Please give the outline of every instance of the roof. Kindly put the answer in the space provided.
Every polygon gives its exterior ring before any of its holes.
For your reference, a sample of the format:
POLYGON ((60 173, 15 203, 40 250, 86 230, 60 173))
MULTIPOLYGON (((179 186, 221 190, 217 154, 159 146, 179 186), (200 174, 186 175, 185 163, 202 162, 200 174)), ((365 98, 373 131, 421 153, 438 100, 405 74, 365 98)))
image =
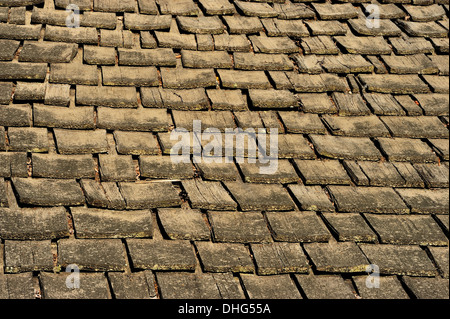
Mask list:
MULTIPOLYGON (((225 0, 0 0, 0 257, 0 298, 157 298, 168 299, 207 298, 308 299, 363 298, 448 298, 449 272, 449 114, 449 0, 383 0, 374 8, 368 0, 315 1, 311 0, 236 1, 225 0), (188 162, 175 162, 170 155, 176 144, 170 134, 182 128, 192 131, 200 119, 203 129, 213 128, 218 141, 226 141, 228 129, 265 130, 278 138, 277 170, 271 174, 262 173, 260 163, 252 163, 249 147, 216 149, 214 163, 188 155, 188 162), (73 270, 81 271, 79 285, 66 281, 73 270), (379 274, 380 289, 371 288, 367 281, 379 274), (219 151, 232 151, 235 159, 222 158, 219 151)), ((260 147, 265 137, 257 137, 260 147)))

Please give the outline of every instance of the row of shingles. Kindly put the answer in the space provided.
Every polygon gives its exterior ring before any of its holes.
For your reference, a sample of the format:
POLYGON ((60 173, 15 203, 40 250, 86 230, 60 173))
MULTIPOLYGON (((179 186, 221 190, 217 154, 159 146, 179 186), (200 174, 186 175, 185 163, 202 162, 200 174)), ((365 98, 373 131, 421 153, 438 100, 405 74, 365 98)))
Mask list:
MULTIPOLYGON (((181 4, 181 12, 179 5, 173 6, 173 3, 168 3, 170 8, 165 10, 163 17, 158 17, 143 15, 136 16, 138 15, 129 14, 128 17, 129 23, 126 23, 128 27, 134 30, 138 30, 142 29, 146 30, 163 29, 168 28, 168 19, 171 14, 183 15, 183 6, 187 1, 181 4), (151 19, 148 21, 142 21, 146 19, 151 19)), ((35 9, 35 22, 45 22, 49 24, 61 25, 65 23, 66 13, 62 11, 51 12, 46 10, 38 11, 41 9, 35 9), (51 17, 47 15, 53 12, 55 15, 51 17)), ((95 25, 98 27, 102 27, 107 28, 111 27, 111 17, 102 12, 100 13, 86 13, 89 15, 97 15, 103 21, 108 21, 103 25, 95 25), (101 14, 105 14, 104 16, 100 16, 101 14)), ((145 12, 154 14, 157 13, 150 10, 145 12)), ((107 7, 100 11, 109 11, 107 7)), ((88 19, 80 19, 83 21, 88 19)), ((191 4, 195 6, 193 2, 191 4)), ((128 11, 124 9, 123 11, 128 11)), ((134 10, 127 10, 132 11, 134 10)))
MULTIPOLYGON (((254 5, 258 6, 265 5, 267 6, 267 4, 261 4, 255 3, 257 4, 251 4, 249 5, 254 5)), ((329 11, 329 6, 327 10, 326 8, 325 11, 329 13, 330 9, 329 11)), ((342 14, 342 12, 340 13, 338 12, 336 16, 337 18, 339 14, 342 14)), ((333 19, 333 14, 330 15, 331 19, 333 19)), ((256 14, 253 14, 257 16, 258 16, 257 12, 256 14)), ((346 18, 348 18, 347 15, 346 18)), ((326 4, 325 7, 327 6, 326 4)), ((335 4, 334 7, 336 6, 335 4)), ((170 11, 169 12, 170 14, 170 11)))
MULTIPOLYGON (((412 166, 406 163, 383 163, 343 161, 349 175, 342 168, 338 162, 318 161, 297 161, 296 163, 307 185, 313 185, 322 183, 333 184, 349 184, 351 176, 355 184, 359 186, 354 192, 363 193, 378 190, 373 186, 380 186, 388 193, 388 188, 395 186, 414 213, 437 213, 445 211, 446 205, 445 201, 438 205, 439 199, 446 194, 444 189, 428 190, 413 190, 421 194, 421 198, 426 201, 419 206, 418 198, 414 199, 413 193, 407 189, 397 187, 423 187, 427 185, 433 187, 446 187, 448 183, 448 178, 446 174, 447 167, 427 164, 416 164, 412 166), (318 166, 335 169, 332 173, 318 175, 313 169, 318 166)), ((53 178, 93 178, 95 174, 95 164, 90 155, 71 156, 43 155, 36 154, 33 158, 33 172, 34 177, 53 178), (67 171, 60 173, 53 171, 65 167, 67 171)), ((193 166, 189 163, 178 165, 171 163, 169 157, 145 156, 140 158, 142 177, 158 178, 185 179, 194 177, 193 166)), ((100 169, 103 183, 110 186, 116 182, 130 182, 136 179, 136 164, 130 156, 124 156, 100 155, 100 169), (117 168, 124 169, 123 175, 114 173, 117 168)), ((279 163, 281 169, 280 173, 270 179, 265 179, 258 171, 259 167, 251 164, 239 164, 240 168, 246 181, 261 183, 293 183, 299 180, 292 166, 285 160, 279 163)), ((226 165, 220 164, 212 165, 202 164, 197 165, 205 179, 222 181, 227 180, 236 180, 237 174, 236 167, 232 164, 226 165), (221 170, 221 172, 210 172, 213 170, 221 170)), ((23 156, 21 167, 18 162, 10 166, 6 164, 22 155, 6 153, 4 169, 5 177, 25 177, 27 168, 23 156)), ((88 202, 95 206, 109 208, 122 208, 126 205, 120 199, 116 204, 101 201, 90 186, 93 182, 86 181, 82 184, 86 191, 91 190, 87 194, 88 202)), ((300 200, 301 207, 306 210, 319 204, 313 201, 314 196, 325 195, 317 186, 304 186, 303 192, 311 197, 308 201, 306 197, 300 200)), ((350 188, 342 186, 335 188, 336 193, 341 193, 342 203, 337 203, 347 211, 353 212, 358 209, 347 203, 346 196, 351 197, 350 188)), ((328 200, 324 200, 321 208, 332 207, 328 200)), ((252 205, 243 203, 244 208, 252 208, 252 205)), ((33 201, 32 197, 23 201, 33 201)), ((18 178, 16 182, 22 181, 18 178)))
MULTIPOLYGON (((258 129, 266 119, 269 125, 274 124, 274 128, 281 129, 277 120, 279 116, 286 127, 285 131, 289 133, 322 134, 326 133, 325 124, 333 135, 337 136, 336 140, 346 137, 371 138, 378 138, 383 141, 388 137, 392 136, 399 139, 427 138, 435 142, 434 147, 438 149, 444 160, 448 157, 440 141, 448 137, 448 131, 443 123, 436 117, 390 117, 386 116, 380 117, 366 115, 371 112, 359 95, 344 95, 336 92, 333 96, 338 105, 353 105, 355 109, 366 109, 368 113, 357 114, 357 111, 339 117, 327 115, 322 116, 323 124, 318 115, 312 114, 301 114, 297 112, 290 112, 280 111, 278 115, 274 112, 248 113, 233 113, 239 125, 243 130, 250 127, 254 123, 258 129), (257 115, 252 121, 246 121, 250 114, 257 115), (369 129, 365 130, 358 129, 364 126, 369 129), (259 115, 264 119, 258 120, 259 115)), ((193 116, 188 112, 176 112, 174 118, 177 127, 193 128, 189 121, 193 116)), ((370 95, 371 104, 385 102, 396 103, 391 97, 370 95)), ((206 113, 197 113, 209 124, 214 124, 206 113)), ((405 160, 393 153, 392 160, 405 160)), ((321 101, 331 104, 324 95, 321 101)), ((433 157, 430 149, 429 154, 429 161, 433 157)), ((299 103, 293 101, 292 105, 299 103)), ((308 99, 314 97, 309 95, 308 99)))
POLYGON ((27 11, 25 6, 18 6, 16 7, 0 7, 0 22, 3 23, 7 23, 21 25, 25 25, 26 23, 26 11, 27 11))
MULTIPOLYGON (((244 272, 251 271, 252 266, 243 246, 239 247, 238 245, 216 246, 207 243, 201 244, 197 244, 200 254, 201 259, 205 266, 205 270, 211 272, 222 272, 227 271, 244 272), (223 257, 220 263, 215 262, 216 256, 218 259, 219 253, 223 257), (236 260, 236 255, 240 255, 239 260, 236 260)), ((304 262, 304 258, 299 252, 299 248, 295 244, 291 245, 284 245, 262 246, 254 247, 254 250, 259 250, 257 263, 260 267, 260 274, 277 274, 281 268, 281 273, 286 272, 299 272, 299 269, 305 266, 304 262), (276 262, 275 263, 269 262, 266 258, 277 250, 280 253, 285 253, 285 258, 290 259, 282 265, 276 262)), ((150 241, 133 241, 132 245, 135 255, 132 251, 132 257, 138 268, 152 268, 158 270, 167 270, 167 266, 172 270, 179 270, 184 267, 194 267, 188 265, 187 259, 177 256, 176 251, 180 249, 180 245, 167 243, 165 249, 169 250, 173 259, 166 256, 161 261, 161 257, 153 256, 142 257, 141 250, 158 247, 162 244, 150 241), (167 263, 169 260, 170 266, 167 263), (154 265, 158 262, 157 266, 154 265)), ((337 262, 335 258, 332 263, 333 266, 329 266, 329 261, 318 261, 320 267, 324 267, 325 271, 337 272, 342 271, 357 271, 357 267, 350 263, 341 262, 339 270, 334 268, 337 262), (354 270, 347 267, 355 267, 354 270)), ((314 254, 314 248, 326 249, 328 253, 333 253, 335 249, 339 251, 331 259, 339 255, 342 249, 352 253, 358 255, 353 246, 339 245, 335 247, 319 247, 311 248, 314 254)), ((173 292, 165 290, 170 287, 171 280, 167 279, 169 287, 164 286, 164 294, 174 296, 173 292)), ((414 272, 410 269, 405 270, 402 265, 394 271, 414 272)), ((173 280, 178 281, 184 275, 173 275, 173 280)), ((182 297, 185 292, 183 290, 178 297, 182 297)), ((270 278, 266 282, 272 282, 274 278, 270 278)), ((183 277, 195 277, 187 275, 183 277)), ((263 282, 267 280, 261 278, 263 282)), ((275 290, 275 294, 280 292, 275 290)), ((177 212, 171 212, 173 215, 177 212)))
MULTIPOLYGON (((164 244, 150 240, 133 240, 129 245, 133 259, 137 268, 154 268, 158 270, 186 270, 186 267, 193 267, 193 255, 190 255, 188 243, 176 242, 167 242, 164 244), (151 251, 156 249, 159 253, 158 257, 151 253, 151 256, 143 257, 142 249, 148 251, 149 247, 151 251), (158 249, 164 247, 164 252, 158 249), (167 251, 171 255, 164 255, 167 251), (184 254, 182 258, 180 254, 184 254), (157 266, 154 265, 158 262, 157 266)), ((266 274, 279 270, 279 267, 283 267, 284 271, 291 272, 295 270, 298 272, 300 268, 304 269, 306 260, 302 253, 300 248, 295 244, 290 245, 279 245, 255 247, 254 250, 258 249, 260 255, 265 268, 266 274), (284 265, 274 264, 268 261, 267 254, 276 252, 284 254, 284 265)), ((231 269, 237 271, 244 272, 250 268, 249 256, 245 254, 245 250, 239 249, 239 247, 212 246, 205 243, 202 248, 201 257, 205 259, 210 271, 217 272, 222 272, 231 269), (222 258, 228 259, 223 263, 217 264, 212 258, 217 257, 217 253, 226 254, 222 258), (238 263, 233 262, 236 253, 241 257, 238 263)), ((112 241, 101 240, 97 241, 85 242, 60 242, 61 249, 64 248, 64 252, 70 260, 76 260, 86 269, 90 269, 101 270, 101 268, 106 267, 111 270, 111 264, 117 265, 118 258, 114 264, 109 260, 104 259, 105 255, 97 254, 94 256, 80 252, 80 244, 83 249, 90 248, 91 251, 96 251, 94 246, 102 245, 100 247, 114 248, 114 252, 119 249, 117 240, 114 246, 112 241), (97 256, 101 256, 100 261, 97 256)), ((278 297, 282 297, 286 292, 286 296, 289 292, 295 291, 295 296, 299 295, 293 286, 287 276, 265 278, 261 278, 250 275, 248 276, 244 275, 243 278, 247 287, 247 280, 250 281, 250 290, 256 289, 255 294, 266 298, 270 296, 257 289, 259 285, 253 282, 261 280, 264 286, 269 285, 279 278, 284 283, 288 285, 285 288, 279 287, 274 288, 272 292, 278 297)), ((162 275, 164 283, 161 283, 164 297, 185 297, 188 292, 183 290, 177 293, 171 292, 172 285, 180 281, 193 277, 204 284, 209 283, 210 274, 200 276, 176 274, 164 276, 162 275)), ((59 281, 59 289, 65 288, 61 286, 66 277, 65 275, 56 276, 45 274, 40 275, 45 278, 44 289, 46 296, 50 297, 54 288, 55 283, 59 281), (47 283, 51 279, 55 281, 47 283)), ((38 245, 34 245, 35 250, 34 253, 41 262, 44 259, 39 250, 38 245)), ((115 277, 117 281, 121 277, 127 278, 127 276, 111 274, 110 277, 115 277)), ((233 277, 229 275, 223 275, 224 279, 230 280, 229 285, 232 285, 231 278, 233 277)), ((92 290, 77 291, 81 296, 85 293, 89 294, 92 290)), ((141 278, 142 273, 133 274, 134 279, 141 278)), ((15 246, 8 242, 7 252, 10 253, 10 246, 15 246)), ((232 296, 230 291, 228 297, 238 297, 237 293, 232 296)), ((339 291, 333 296, 337 297, 343 292, 339 291)), ((341 297, 345 296, 349 297, 347 290, 341 297)), ((24 253, 21 258, 26 261, 27 259, 24 253)), ((222 275, 213 275, 212 277, 221 277, 222 275)), ((202 290, 196 292, 197 294, 201 295, 202 290)), ((338 277, 334 277, 336 281, 340 281, 338 277)), ((130 291, 122 292, 118 293, 130 293, 130 291)), ((13 259, 8 255, 8 260, 13 259)), ((63 259, 62 253, 59 258, 63 259)), ((99 281, 101 276, 96 277, 99 281)), ((17 251, 19 247, 15 247, 17 251)))
MULTIPOLYGON (((259 213, 251 213, 245 214, 239 213, 209 212, 209 218, 213 227, 216 242, 234 242, 234 247, 224 245, 220 247, 216 244, 203 244, 198 247, 199 252, 206 271, 214 272, 219 271, 232 270, 242 272, 250 265, 248 257, 242 258, 223 269, 224 263, 218 263, 213 260, 227 254, 231 251, 239 251, 237 243, 250 242, 253 255, 256 259, 258 275, 274 275, 287 272, 304 272, 305 260, 300 251, 297 242, 302 241, 319 241, 328 235, 326 230, 320 234, 319 229, 326 229, 318 223, 313 214, 303 213, 283 213, 279 215, 272 213, 268 217, 273 225, 272 229, 279 232, 279 240, 292 241, 293 244, 280 243, 272 244, 265 243, 268 235, 267 229, 259 213), (273 254, 283 255, 282 259, 273 258, 273 254), (236 233, 242 234, 237 238, 236 233), (248 262, 241 262, 246 258, 248 262), (310 231, 314 228, 314 234, 310 231), (260 244, 254 244, 256 240, 260 244)), ((353 243, 339 245, 310 245, 311 253, 315 255, 314 260, 320 271, 335 273, 344 272, 360 272, 363 266, 353 263, 362 255, 353 243), (352 253, 352 261, 348 263, 339 259, 343 251, 348 255, 352 253), (323 255, 330 256, 330 259, 323 259, 323 255)), ((382 270, 389 274, 400 272, 425 275, 426 271, 404 267, 409 257, 402 256, 401 258, 405 263, 395 269, 382 270)), ((267 280, 260 277, 248 278, 244 275, 246 281, 260 280, 262 284, 250 288, 260 287, 259 296, 267 299, 267 294, 262 293, 266 285, 271 283, 278 277, 273 277, 267 280)), ((283 281, 286 285, 287 289, 274 288, 269 290, 274 296, 286 296, 291 288, 289 282, 283 281)), ((435 250, 442 268, 445 269, 445 249, 439 249, 435 250)), ((335 295, 320 291, 322 298, 326 296, 336 298, 350 295, 340 290, 335 295)), ((382 249, 393 250, 394 255, 399 252, 389 245, 385 245, 382 249)), ((446 238, 438 229, 438 234, 445 246, 446 238)), ((419 253, 422 257, 422 261, 430 267, 429 259, 423 259, 423 254, 419 253)), ((177 282, 182 275, 173 275, 173 280, 177 282)), ((435 271, 431 266, 429 275, 433 276, 435 271)), ((413 254, 419 252, 411 247, 413 254)), ((389 288, 385 293, 385 297, 389 295, 389 288)), ((340 287, 345 291, 345 287, 340 287)))
MULTIPOLYGON (((140 126, 138 125, 133 125, 127 126, 120 121, 120 116, 123 112, 124 111, 117 110, 117 112, 112 112, 112 110, 108 109, 106 109, 104 114, 108 114, 111 118, 109 120, 110 129, 118 129, 121 124, 125 125, 119 129, 132 130, 136 129, 135 126, 140 126), (114 116, 112 115, 116 114, 119 119, 118 121, 115 121, 114 116)), ((144 147, 144 149, 140 151, 139 149, 131 149, 134 147, 128 148, 128 150, 120 145, 119 143, 118 147, 118 151, 123 154, 132 154, 136 155, 143 154, 149 154, 155 152, 156 148, 155 148, 149 153, 145 153, 147 152, 144 147)), ((208 124, 213 124, 218 122, 214 121, 218 119, 215 118, 210 116, 204 116, 206 117, 201 117, 204 121, 206 126, 208 126, 208 124)), ((163 149, 168 155, 167 151, 171 148, 166 145, 165 146, 164 142, 166 142, 166 138, 161 138, 161 136, 163 136, 167 137, 168 135, 163 133, 160 137, 163 142, 163 149)), ((124 176, 128 176, 130 178, 128 179, 133 179, 131 171, 131 165, 127 165, 129 169, 125 172, 124 171, 124 176)), ((221 123, 221 126, 228 127, 226 126, 231 127, 233 124, 232 120, 230 115, 224 126, 221 123)), ((164 120, 164 116, 162 113, 160 117, 161 119, 160 124, 161 122, 161 127, 168 129, 167 128, 167 124, 165 124, 164 120)), ((147 116, 154 115, 157 113, 153 114, 150 110, 146 110, 148 111, 147 113, 143 112, 136 112, 137 115, 139 113, 142 117, 142 115, 147 114, 147 116)), ((185 115, 182 111, 179 115, 179 113, 174 113, 176 118, 182 119, 185 115)), ((414 158, 414 162, 421 162, 424 158, 420 159, 418 155, 417 158, 414 158)), ((292 130, 296 130, 295 122, 294 124, 291 128, 292 130)), ((117 133, 115 137, 119 137, 119 140, 121 134, 117 133)), ((66 153, 71 152, 67 150, 67 152, 63 150, 63 154, 64 152, 66 153)), ((353 134, 350 129, 350 137, 352 133, 353 134)), ((218 125, 213 125, 211 126, 215 127, 218 125)), ((189 124, 188 121, 184 124, 189 124)), ((445 160, 445 154, 443 159, 445 160)), ((149 177, 153 177, 151 176, 146 176, 149 177)), ((104 178, 108 179, 108 177, 104 178)), ((140 134, 143 136, 145 135, 140 134)), ((142 128, 139 129, 142 130, 142 128)))
MULTIPOLYGON (((165 274, 158 273, 158 279, 164 298, 186 298, 190 297, 203 298, 241 298, 243 295, 234 279, 230 274, 176 274, 165 274), (195 294, 188 289, 190 283, 196 285, 195 294), (187 289, 172 289, 178 283, 186 283, 181 286, 187 289), (220 286, 217 281, 222 283, 220 286)), ((185 267, 192 267, 193 256, 189 251, 189 245, 185 243, 166 242, 163 246, 161 242, 147 241, 135 241, 128 243, 132 248, 133 261, 140 268, 150 268, 179 270, 185 267), (143 259, 142 249, 146 250, 150 248, 155 249, 160 253, 158 257, 153 254, 143 259), (171 254, 165 256, 166 251, 160 251, 161 246, 171 254), (156 258, 159 264, 154 267, 156 258)), ((149 296, 145 282, 149 279, 151 273, 147 271, 143 273, 135 273, 130 276, 110 273, 108 277, 112 280, 115 296, 119 298, 127 297, 144 298, 149 296), (135 280, 144 280, 139 285, 135 280), (129 283, 123 287, 123 283, 129 283)), ((299 296, 298 291, 293 287, 292 282, 287 276, 278 276, 265 279, 259 278, 252 275, 244 276, 245 284, 250 286, 250 296, 261 296, 265 298, 269 296, 258 289, 262 288, 256 282, 262 281, 270 286, 275 281, 279 279, 288 286, 280 289, 284 292, 294 293, 295 298, 299 296)), ((49 298, 55 298, 57 290, 65 296, 66 289, 63 285, 67 276, 59 275, 41 274, 42 282, 44 286, 44 295, 49 298)), ((98 274, 96 289, 81 290, 71 290, 69 294, 76 297, 72 292, 77 291, 77 296, 89 296, 93 293, 103 292, 98 296, 105 296, 101 286, 104 282, 104 278, 98 274)), ((227 254, 234 254, 239 253, 240 257, 246 258, 236 246, 227 254)), ((279 292, 280 287, 276 286, 273 291, 277 297, 283 297, 279 292)), ((101 244, 103 248, 110 243, 98 241, 94 244, 101 244)), ((85 256, 82 265, 89 260, 89 256, 85 256)), ((82 275, 81 279, 84 283, 89 279, 82 275)), ((242 266, 234 266, 243 270, 242 266)), ((85 249, 88 243, 83 243, 85 249)), ((296 247, 291 246, 291 250, 296 247)))
MULTIPOLYGON (((335 101, 337 101, 339 105, 340 104, 346 104, 347 101, 348 103, 348 98, 343 95, 335 94, 335 101)), ((366 107, 361 99, 357 99, 353 100, 353 97, 350 102, 355 102, 352 104, 356 104, 359 105, 354 107, 359 108, 363 108, 367 109, 367 107, 366 107)), ((411 132, 407 130, 405 132, 405 128, 401 129, 400 128, 400 132, 394 132, 394 135, 401 137, 403 137, 409 134, 411 134, 411 132)), ((31 96, 33 91, 30 87, 28 89, 24 89, 21 87, 19 91, 22 92, 19 94, 22 94, 26 96, 31 96)), ((419 119, 415 118, 417 119, 407 119, 405 120, 416 122, 421 122, 425 120, 430 121, 432 121, 432 119, 426 118, 419 119)), ((393 121, 397 121, 400 119, 390 119, 386 118, 386 120, 390 122, 393 121)), ((370 96, 370 99, 373 100, 377 98, 379 97, 372 96, 370 96)), ((68 97, 60 98, 66 101, 70 98, 67 96, 68 97)), ((345 133, 341 132, 336 132, 336 134, 345 135, 345 133)), ((442 129, 438 132, 438 133, 442 135, 443 134, 442 129)), ((293 105, 297 103, 296 101, 294 104, 294 100, 293 98, 292 105, 293 105)), ((64 90, 65 92, 69 93, 69 90, 64 90)), ((352 113, 348 115, 357 115, 352 113)), ((18 106, 16 107, 23 108, 22 106, 18 106)), ((444 99, 441 101, 445 103, 444 99)), ((430 125, 433 123, 427 123, 430 125)), ((367 118, 362 118, 362 119, 366 119, 367 118)), ((419 123, 414 123, 417 124, 421 124, 419 123)), ((131 94, 130 97, 131 99, 131 94)), ((20 111, 19 109, 18 112, 20 111)), ((441 137, 443 136, 438 136, 441 137)))
MULTIPOLYGON (((202 274, 171 272, 156 272, 157 281, 151 271, 143 271, 130 274, 108 272, 106 278, 104 273, 80 273, 79 282, 83 285, 83 289, 68 289, 66 285, 68 274, 54 274, 41 272, 39 278, 44 298, 50 299, 59 298, 93 298, 97 299, 108 298, 111 292, 116 299, 145 299, 156 298, 160 294, 163 299, 187 299, 191 298, 204 299, 214 298, 233 299, 242 299, 246 297, 257 299, 266 298, 283 298, 298 299, 302 297, 292 278, 288 275, 282 275, 261 277, 242 273, 239 277, 235 277, 230 273, 210 273, 202 274), (240 278, 243 286, 238 282, 240 278)), ((338 276, 329 276, 311 277, 298 275, 296 278, 302 283, 302 289, 306 290, 309 298, 353 298, 354 296, 350 287, 338 276), (314 285, 325 283, 339 289, 331 291, 325 288, 318 291, 314 289, 314 285)), ((2 290, 2 298, 33 298, 32 273, 27 273, 12 275, 4 275, 0 277, 2 285, 9 284, 8 290, 2 290)))
MULTIPOLYGON (((127 24, 131 29, 138 30, 142 29, 151 30, 160 28, 164 29, 168 28, 167 21, 170 16, 169 14, 173 14, 179 12, 183 12, 183 5, 187 2, 181 4, 181 11, 180 11, 180 6, 173 6, 173 3, 169 3, 165 5, 170 7, 169 9, 165 8, 164 15, 162 18, 158 17, 142 15, 138 16, 130 14, 126 20, 131 20, 127 24), (151 21, 144 20, 149 18, 151 21)), ((44 9, 42 11, 38 11, 42 9, 35 8, 34 17, 36 22, 44 22, 48 24, 62 25, 65 24, 66 16, 68 13, 61 11, 53 11, 51 12, 44 9), (48 14, 54 12, 54 16, 49 17, 48 14)), ((106 14, 108 13, 89 13, 85 13, 88 17, 82 16, 82 24, 91 24, 94 17, 101 18, 100 21, 106 22, 103 24, 98 24, 95 26, 100 27, 109 28, 115 25, 111 26, 111 17, 106 14)), ((54 34, 58 35, 58 30, 49 30, 50 35, 54 34)), ((115 10, 126 11, 134 11, 132 10, 127 10, 126 6, 121 9, 116 8, 115 10)), ((112 11, 105 7, 99 11, 112 11)), ((154 14, 158 12, 149 11, 148 13, 154 14)), ((88 31, 87 28, 81 31, 88 31)), ((180 26, 184 26, 181 22, 180 26)), ((191 4, 195 6, 193 2, 191 4)))
MULTIPOLYGON (((52 154, 33 154, 32 159, 32 175, 36 177, 51 178, 94 178, 96 165, 89 154, 104 153, 108 151, 108 138, 111 145, 111 155, 99 155, 101 178, 102 182, 130 182, 136 179, 136 167, 140 176, 147 178, 185 179, 194 177, 195 172, 190 162, 176 165, 172 163, 170 157, 152 156, 159 154, 157 141, 152 133, 116 132, 117 150, 121 155, 117 155, 114 139, 103 130, 97 130, 94 135, 88 131, 55 129, 55 137, 60 155, 52 154), (139 167, 133 159, 132 155, 139 155, 139 167), (123 146, 123 139, 127 141, 123 146)), ((413 158, 414 165, 402 162, 392 163, 380 163, 365 161, 365 157, 356 157, 335 157, 343 160, 348 173, 352 178, 354 183, 359 186, 407 187, 418 187, 445 188, 448 184, 448 176, 446 179, 446 165, 421 163, 427 161, 417 157, 413 158)), ((27 177, 29 167, 26 152, 48 152, 48 133, 46 129, 34 128, 15 128, 9 129, 8 140, 12 151, 1 155, 5 160, 2 165, 3 177, 27 177)), ((267 180, 258 171, 260 166, 243 163, 239 165, 246 182, 291 183, 296 182, 300 179, 289 162, 280 160, 280 173, 267 180)), ((197 169, 207 180, 235 180, 237 175, 235 165, 208 165, 203 163, 197 165, 197 169), (222 174, 218 172, 210 173, 215 167, 224 170, 222 174)), ((314 184, 314 180, 332 182, 332 174, 321 177, 311 170, 314 161, 298 161, 296 166, 303 165, 299 172, 307 184, 314 184)), ((414 212, 428 211, 426 206, 416 208, 412 199, 411 206, 414 212)), ((331 165, 331 162, 323 162, 323 166, 331 165)), ((407 198, 411 195, 405 190, 404 194, 407 198)), ((299 156, 288 156, 288 158, 303 158, 299 156)), ((328 145, 315 144, 325 148, 328 145)), ((223 157, 217 158, 223 162, 223 157)), ((411 160, 408 156, 407 161, 411 160)))

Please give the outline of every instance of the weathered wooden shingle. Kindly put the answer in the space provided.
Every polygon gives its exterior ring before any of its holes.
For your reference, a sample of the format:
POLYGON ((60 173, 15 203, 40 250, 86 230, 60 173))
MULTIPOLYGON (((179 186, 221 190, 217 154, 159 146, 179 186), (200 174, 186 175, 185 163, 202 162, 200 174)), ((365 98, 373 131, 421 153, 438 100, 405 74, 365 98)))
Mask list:
POLYGON ((42 291, 44 298, 49 299, 109 299, 109 293, 108 282, 104 273, 84 273, 80 274, 80 281, 86 282, 82 287, 80 284, 80 289, 76 289, 68 288, 66 283, 67 275, 63 273, 59 274, 40 272, 40 280, 42 284, 42 291))
POLYGON ((198 209, 219 210, 232 210, 237 208, 237 204, 235 202, 228 193, 219 182, 202 181, 197 179, 190 181, 183 181, 183 186, 186 191, 188 196, 191 203, 192 208, 198 209))
POLYGON ((5 243, 4 253, 5 271, 7 273, 12 273, 36 271, 51 271, 53 267, 53 259, 50 240, 38 241, 24 241, 6 240, 5 243))
POLYGON ((325 242, 329 240, 331 236, 326 227, 316 213, 310 212, 299 212, 295 211, 293 212, 267 212, 266 215, 275 240, 277 241, 290 242, 325 242))
POLYGON ((170 270, 175 271, 186 271, 195 269, 196 262, 193 248, 189 242, 189 241, 180 240, 174 241, 158 241, 147 239, 127 239, 127 244, 130 254, 133 268, 142 269, 146 269, 164 271, 170 270))
POLYGON ((380 160, 382 155, 369 138, 353 137, 339 137, 327 135, 311 135, 311 139, 317 152, 321 155, 330 158, 339 159, 374 160, 380 160))
POLYGON ((80 270, 103 271, 124 271, 128 263, 122 242, 118 239, 63 239, 58 241, 58 264, 64 267, 74 264, 78 265, 80 270))
POLYGON ((69 236, 69 229, 67 221, 66 210, 63 208, 26 208, 22 209, 1 209, 0 220, 1 229, 0 234, 0 238, 15 240, 43 240, 60 238, 69 236))
POLYGON ((437 271, 432 262, 428 257, 426 252, 420 246, 406 245, 375 245, 363 244, 359 246, 372 264, 378 265, 381 274, 398 275, 423 276, 434 276, 437 271))
POLYGON ((180 206, 181 200, 177 191, 170 182, 152 183, 143 183, 121 182, 119 185, 120 191, 124 198, 126 203, 127 209, 142 209, 170 207, 175 207, 180 206), (163 192, 164 196, 160 196, 163 192))
POLYGON ((356 273, 365 271, 369 263, 369 262, 359 248, 355 243, 347 242, 349 243, 313 243, 305 244, 305 248, 306 252, 310 257, 317 270, 318 271, 336 273, 356 273))
POLYGON ((281 185, 269 184, 271 185, 257 184, 249 184, 245 187, 242 183, 236 182, 226 182, 225 184, 227 188, 236 200, 242 210, 247 211, 259 210, 270 211, 276 210, 287 211, 294 208, 294 204, 287 192, 281 185))
POLYGON ((13 178, 13 183, 18 195, 18 201, 23 204, 27 205, 44 206, 77 206, 85 204, 85 198, 79 184, 74 180, 46 179, 13 178))
POLYGON ((296 243, 278 243, 262 244, 252 244, 251 249, 256 262, 257 270, 258 275, 273 275, 287 273, 306 273, 309 267, 308 264, 307 259, 300 245, 296 243))
POLYGON ((394 216, 390 215, 382 216, 367 214, 365 216, 370 224, 380 237, 382 243, 393 244, 399 244, 412 245, 416 244, 424 246, 428 245, 435 246, 446 245, 448 241, 437 223, 433 219, 431 216, 394 216))

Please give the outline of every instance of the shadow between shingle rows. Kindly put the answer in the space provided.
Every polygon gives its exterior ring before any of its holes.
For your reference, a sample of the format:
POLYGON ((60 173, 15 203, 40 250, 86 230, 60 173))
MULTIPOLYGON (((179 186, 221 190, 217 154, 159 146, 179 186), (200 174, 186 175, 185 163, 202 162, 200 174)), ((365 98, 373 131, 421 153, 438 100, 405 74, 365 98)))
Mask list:
POLYGON ((235 1, 101 1, 76 1, 81 11, 80 28, 66 28, 67 1, 0 1, 0 206, 0 236, 3 254, 0 296, 7 298, 314 298, 448 298, 448 2, 409 4, 381 2, 380 28, 366 27, 367 3, 274 1, 270 3, 235 1), (230 163, 173 163, 169 155, 174 144, 169 135, 174 128, 192 128, 193 120, 201 120, 203 128, 262 128, 280 131, 278 171, 271 175, 260 174, 259 166, 234 160, 230 163), (81 270, 81 289, 68 289, 64 270, 74 264, 81 270), (368 289, 366 268, 370 263, 379 266, 381 289, 368 289))

